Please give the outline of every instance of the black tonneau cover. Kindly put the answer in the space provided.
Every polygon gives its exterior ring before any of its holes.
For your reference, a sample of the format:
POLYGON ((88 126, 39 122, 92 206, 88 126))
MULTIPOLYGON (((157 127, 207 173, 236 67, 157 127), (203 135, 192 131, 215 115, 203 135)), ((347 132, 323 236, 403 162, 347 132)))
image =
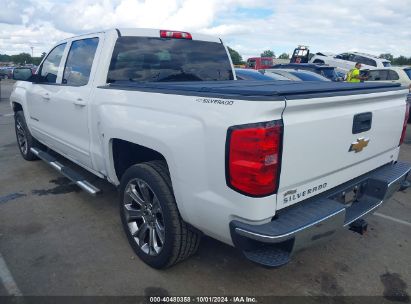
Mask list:
POLYGON ((271 100, 280 97, 287 97, 288 99, 301 98, 310 98, 324 96, 350 95, 371 93, 382 91, 389 91, 405 89, 397 83, 353 83, 318 81, 257 81, 231 80, 229 81, 205 81, 183 82, 146 82, 142 83, 127 81, 115 82, 99 88, 109 89, 132 90, 181 95, 206 96, 218 97, 222 98, 226 97, 242 99, 267 99, 271 100))

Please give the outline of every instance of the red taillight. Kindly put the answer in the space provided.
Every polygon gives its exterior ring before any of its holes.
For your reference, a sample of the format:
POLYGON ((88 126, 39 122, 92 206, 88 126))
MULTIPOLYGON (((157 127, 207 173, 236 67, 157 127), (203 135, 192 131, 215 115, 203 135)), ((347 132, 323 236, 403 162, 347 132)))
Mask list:
POLYGON ((399 144, 400 146, 403 143, 405 138, 407 125, 409 117, 410 104, 407 99, 406 108, 406 110, 404 119, 402 132, 399 144))
POLYGON ((252 196, 266 196, 276 192, 278 185, 278 179, 280 168, 282 137, 282 121, 274 121, 270 122, 249 125, 232 127, 228 130, 227 147, 227 182, 230 187, 241 193, 252 196))
POLYGON ((176 31, 164 30, 160 30, 160 37, 163 38, 168 38, 185 39, 190 39, 191 41, 192 37, 191 34, 187 32, 176 31))

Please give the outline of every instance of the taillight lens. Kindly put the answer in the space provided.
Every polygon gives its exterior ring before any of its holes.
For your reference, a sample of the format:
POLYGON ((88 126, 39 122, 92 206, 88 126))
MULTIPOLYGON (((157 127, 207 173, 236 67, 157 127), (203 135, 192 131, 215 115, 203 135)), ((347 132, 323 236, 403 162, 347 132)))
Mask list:
POLYGON ((164 30, 160 30, 160 37, 163 38, 168 38, 185 39, 190 39, 191 41, 192 37, 191 34, 187 32, 176 31, 164 30))
POLYGON ((266 196, 275 193, 278 187, 278 179, 280 171, 282 140, 282 132, 283 128, 282 121, 272 121, 263 123, 231 127, 228 131, 227 144, 227 182, 228 186, 241 193, 251 196, 266 196))
POLYGON ((411 97, 408 97, 407 100, 406 106, 406 110, 404 119, 402 132, 399 144, 400 146, 403 143, 405 138, 407 125, 409 117, 410 104, 408 100, 411 97))

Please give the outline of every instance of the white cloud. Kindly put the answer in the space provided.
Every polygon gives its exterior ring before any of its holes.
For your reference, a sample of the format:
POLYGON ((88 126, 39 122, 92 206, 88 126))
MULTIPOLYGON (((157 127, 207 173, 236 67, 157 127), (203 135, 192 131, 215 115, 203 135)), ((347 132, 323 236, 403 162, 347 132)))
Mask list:
POLYGON ((278 54, 284 52, 291 53, 295 46, 299 44, 309 45, 313 51, 324 51, 337 52, 357 50, 377 54, 388 52, 398 55, 411 56, 411 24, 410 2, 406 0, 380 0, 366 1, 342 0, 331 1, 315 0, 308 1, 282 0, 271 1, 267 0, 147 0, 74 0, 69 2, 54 0, 37 1, 31 0, 16 1, 6 0, 0 11, 0 53, 18 53, 23 51, 30 52, 30 46, 34 46, 35 54, 39 55, 42 51, 46 51, 58 40, 77 34, 113 27, 148 27, 186 30, 220 36, 232 47, 238 50, 244 57, 258 55, 265 49, 272 49, 278 54))

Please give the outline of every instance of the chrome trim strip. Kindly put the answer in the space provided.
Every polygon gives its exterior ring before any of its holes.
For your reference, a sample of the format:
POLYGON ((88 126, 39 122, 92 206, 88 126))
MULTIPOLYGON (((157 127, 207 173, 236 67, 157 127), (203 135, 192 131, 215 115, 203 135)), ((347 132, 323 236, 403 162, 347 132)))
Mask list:
POLYGON ((406 175, 409 174, 410 170, 409 168, 408 171, 404 173, 399 177, 395 180, 388 184, 387 189, 387 193, 388 191, 388 190, 392 185, 393 184, 395 183, 406 175))
POLYGON ((40 152, 36 149, 32 147, 31 149, 30 147, 30 151, 36 155, 36 157, 39 153, 40 152))
POLYGON ((95 188, 94 186, 87 182, 88 181, 82 180, 84 181, 76 181, 76 184, 85 191, 94 196, 95 195, 99 192, 99 189, 95 188))
POLYGON ((54 162, 49 162, 50 165, 54 168, 59 171, 61 171, 61 170, 63 166, 59 163, 56 161, 52 161, 54 162))
POLYGON ((249 236, 256 237, 262 239, 275 240, 291 236, 301 231, 311 227, 320 223, 342 212, 345 212, 346 208, 343 208, 321 219, 308 224, 290 232, 284 234, 272 236, 268 235, 264 235, 244 230, 245 229, 239 228, 235 228, 236 232, 237 232, 241 235, 245 236, 249 236))
POLYGON ((345 227, 349 225, 358 219, 362 217, 371 212, 380 206, 381 206, 381 205, 384 201, 385 200, 381 200, 381 201, 370 209, 364 212, 363 213, 352 220, 344 224, 343 227, 345 227))
POLYGON ((75 180, 68 175, 63 173, 62 170, 65 166, 57 161, 51 161, 51 162, 43 158, 39 155, 41 151, 35 148, 31 148, 30 150, 37 156, 43 160, 45 162, 58 171, 63 175, 72 181, 82 189, 88 193, 94 196, 100 192, 100 191, 101 190, 94 186, 90 183, 88 181, 84 180, 79 181, 75 180))

